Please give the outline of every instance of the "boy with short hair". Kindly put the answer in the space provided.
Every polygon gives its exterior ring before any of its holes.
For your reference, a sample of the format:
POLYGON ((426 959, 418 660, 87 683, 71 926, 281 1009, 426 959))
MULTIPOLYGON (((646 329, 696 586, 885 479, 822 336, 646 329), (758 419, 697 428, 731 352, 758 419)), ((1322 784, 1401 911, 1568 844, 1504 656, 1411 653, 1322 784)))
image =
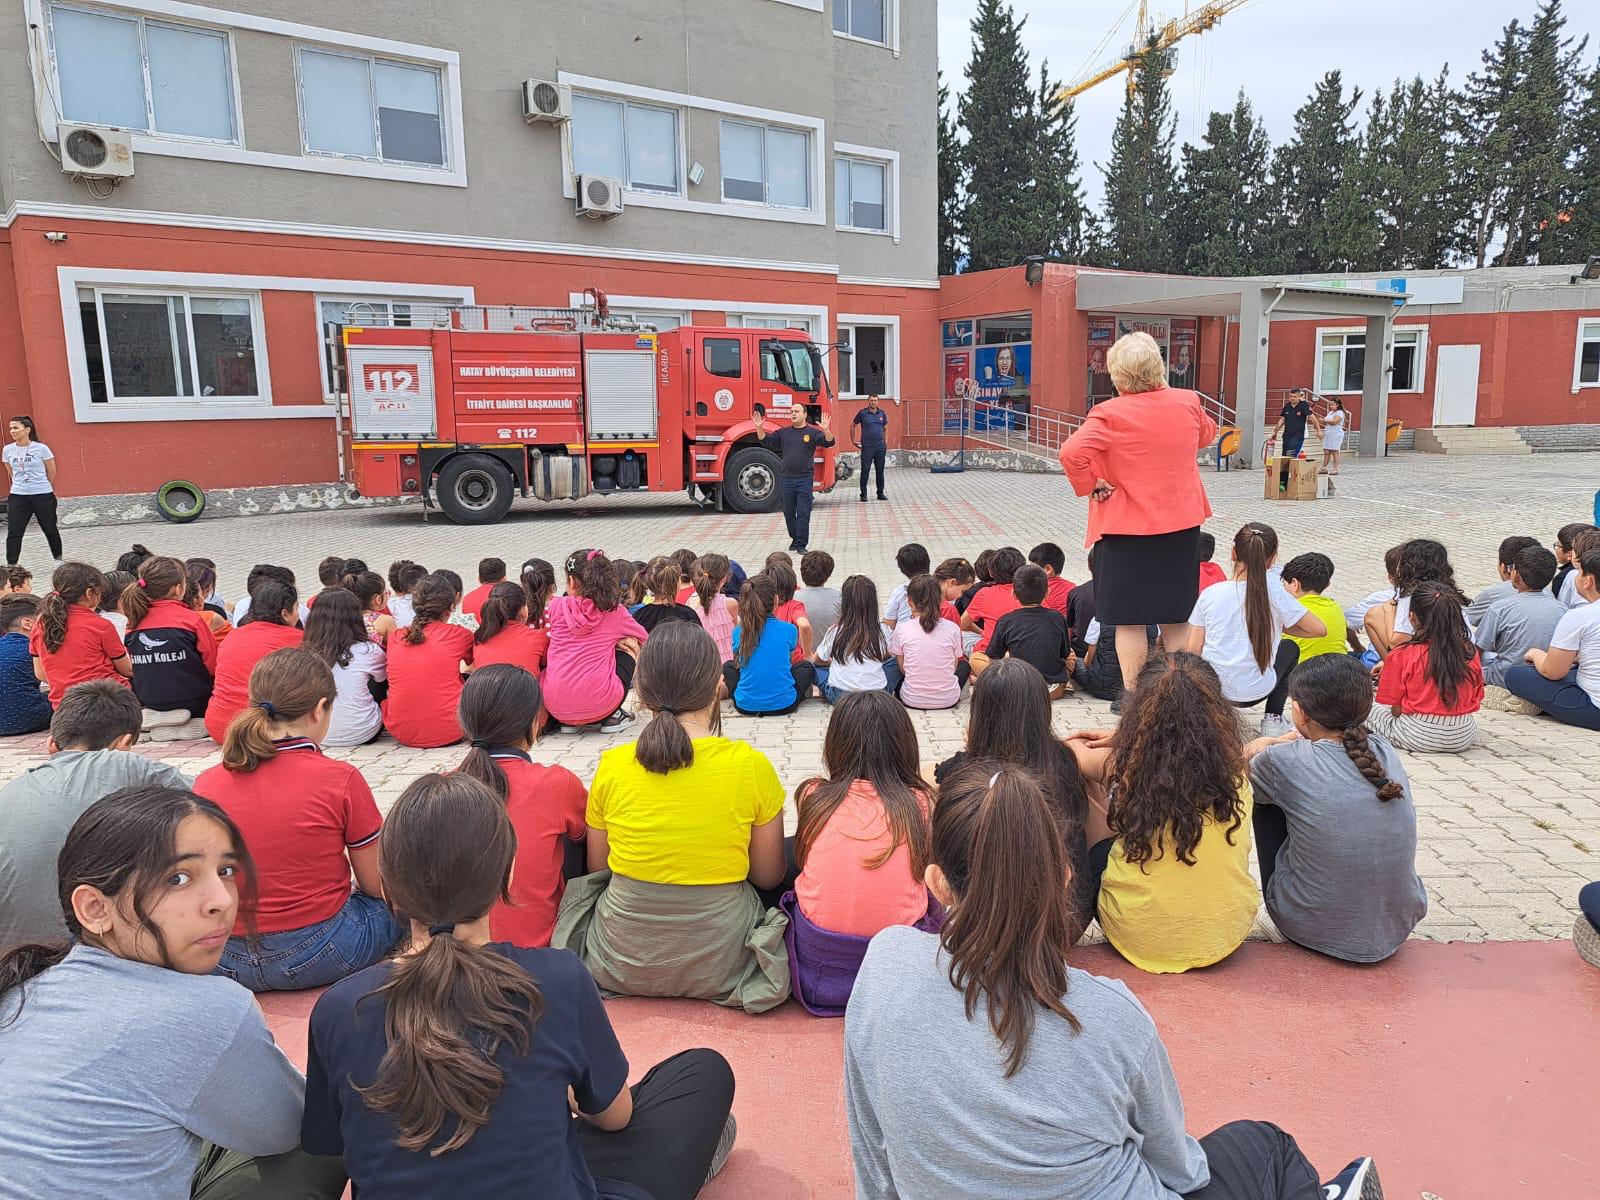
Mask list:
POLYGON ((1076 586, 1068 598, 1067 617, 1073 648, 1080 661, 1085 661, 1090 651, 1097 643, 1097 638, 1090 635, 1090 629, 1096 620, 1095 586, 1093 577, 1097 557, 1098 543, 1090 549, 1087 558, 1089 577, 1085 582, 1076 586))
POLYGON ((411 590, 430 573, 425 567, 411 560, 403 559, 391 564, 388 574, 391 595, 388 607, 398 629, 405 629, 413 623, 414 613, 411 590))
POLYGON ((1600 548, 1600 529, 1592 525, 1585 525, 1572 534, 1570 560, 1574 567, 1562 582, 1559 588, 1553 589, 1561 603, 1568 609, 1581 607, 1588 603, 1580 594, 1577 587, 1577 576, 1581 562, 1585 555, 1600 548))
POLYGON ((811 623, 814 637, 818 645, 838 620, 841 602, 841 590, 826 586, 835 568, 835 560, 828 552, 819 550, 805 552, 800 561, 800 577, 805 586, 796 592, 795 598, 801 602, 811 623))
POLYGON ((1300 648, 1299 662, 1325 654, 1341 654, 1346 651, 1347 635, 1344 613, 1337 602, 1323 595, 1334 573, 1334 564, 1327 555, 1315 552, 1297 555, 1282 568, 1281 575, 1286 590, 1326 625, 1326 633, 1323 637, 1307 638, 1284 635, 1300 648))
POLYGON ((1214 584, 1226 581, 1228 577, 1223 567, 1215 562, 1216 540, 1213 534, 1203 531, 1199 536, 1199 590, 1203 591, 1214 584))
POLYGON ((1540 545, 1537 538, 1519 535, 1505 538, 1499 545, 1497 553, 1497 570, 1500 579, 1475 595, 1465 613, 1470 626, 1476 626, 1491 607, 1515 595, 1516 591, 1511 581, 1512 569, 1518 554, 1526 547, 1540 545))
POLYGON ((906 599, 907 586, 910 580, 920 575, 930 573, 930 556, 927 548, 918 543, 909 543, 900 547, 896 554, 896 564, 904 577, 903 581, 895 586, 889 595, 883 618, 885 626, 892 629, 898 621, 911 619, 912 614, 906 599))
POLYGON ((1505 688, 1506 671, 1524 660, 1529 649, 1548 649, 1556 627, 1568 609, 1547 590, 1556 570, 1556 556, 1532 539, 1515 554, 1510 573, 1511 594, 1490 607, 1475 627, 1472 640, 1482 653, 1482 665, 1486 687, 1495 691, 1486 694, 1485 706, 1508 711, 1525 711, 1520 701, 1508 710, 1505 703, 1511 698, 1505 688))
POLYGON ((1040 671, 1049 687, 1050 700, 1058 699, 1073 692, 1071 681, 1075 660, 1065 615, 1042 606, 1048 591, 1048 576, 1040 566, 1029 563, 1015 571, 1012 590, 1019 607, 1005 613, 997 620, 985 652, 973 652, 970 658, 973 676, 978 676, 995 660, 1010 656, 1026 661, 1040 671))
POLYGON ((1047 541, 1036 546, 1029 552, 1029 562, 1042 568, 1047 576, 1047 592, 1043 606, 1065 615, 1067 610, 1068 598, 1075 584, 1064 578, 1065 556, 1061 546, 1047 541))
POLYGON ((1567 580, 1575 571, 1577 564, 1574 542, 1578 534, 1596 527, 1586 522, 1573 522, 1563 526, 1558 530, 1553 548, 1558 565, 1558 570, 1551 584, 1552 594, 1562 599, 1567 580))
POLYGON ((38 732, 49 726, 53 711, 46 693, 41 690, 34 659, 29 648, 29 638, 41 601, 28 593, 13 593, 0 599, 0 736, 12 736, 38 732))
POLYGON ((1577 576, 1576 589, 1586 603, 1562 614, 1545 652, 1535 648, 1526 651, 1525 662, 1512 666, 1505 675, 1507 691, 1563 723, 1600 732, 1600 601, 1600 547, 1582 554, 1573 573, 1577 576))
POLYGON ((32 594, 33 573, 21 565, 13 565, 5 568, 4 576, 0 578, 0 598, 14 594, 32 594))
POLYGON ((478 568, 478 576, 479 586, 467 594, 462 600, 462 611, 477 620, 481 618, 483 606, 494 586, 506 580, 507 570, 506 563, 502 559, 491 557, 481 559, 478 568))

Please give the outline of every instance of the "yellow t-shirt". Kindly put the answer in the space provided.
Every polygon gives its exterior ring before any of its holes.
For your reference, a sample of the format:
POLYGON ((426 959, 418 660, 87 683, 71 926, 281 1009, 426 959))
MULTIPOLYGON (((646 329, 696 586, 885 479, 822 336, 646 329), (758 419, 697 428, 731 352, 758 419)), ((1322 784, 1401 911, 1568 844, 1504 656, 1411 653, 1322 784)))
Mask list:
POLYGON ((769 759, 746 743, 719 737, 694 738, 694 762, 664 775, 647 771, 636 759, 634 744, 616 747, 601 754, 588 796, 586 817, 589 827, 605 831, 608 841, 608 867, 616 873, 641 882, 688 885, 719 885, 747 879, 751 829, 783 813, 784 789, 769 759))
POLYGON ((1347 649, 1346 620, 1342 609, 1336 601, 1326 596, 1307 593, 1297 598, 1312 614, 1323 621, 1327 629, 1326 635, 1318 638, 1287 637, 1300 648, 1300 661, 1323 655, 1345 653, 1347 649))
POLYGON ((1241 781, 1242 823, 1227 842, 1229 825, 1206 819, 1190 866, 1181 862, 1166 847, 1156 860, 1132 866, 1124 859, 1120 840, 1113 844, 1102 880, 1098 906, 1099 923, 1108 940, 1129 962, 1150 973, 1176 973, 1216 963, 1235 951, 1249 933, 1259 909, 1260 890, 1248 871, 1253 795, 1247 780, 1241 781))

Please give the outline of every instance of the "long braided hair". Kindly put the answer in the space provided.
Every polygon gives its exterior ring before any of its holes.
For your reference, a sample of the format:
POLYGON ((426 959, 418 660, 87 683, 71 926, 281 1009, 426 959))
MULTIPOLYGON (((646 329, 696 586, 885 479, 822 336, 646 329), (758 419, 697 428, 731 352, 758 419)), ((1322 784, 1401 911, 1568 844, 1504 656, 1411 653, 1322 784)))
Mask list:
POLYGON ((1339 732, 1345 752, 1361 775, 1374 786, 1378 799, 1386 803, 1403 795, 1404 785, 1388 777, 1371 744, 1365 723, 1373 702, 1373 693, 1369 674, 1357 661, 1343 654, 1318 655, 1300 664, 1290 677, 1288 693, 1307 719, 1331 731, 1339 732))

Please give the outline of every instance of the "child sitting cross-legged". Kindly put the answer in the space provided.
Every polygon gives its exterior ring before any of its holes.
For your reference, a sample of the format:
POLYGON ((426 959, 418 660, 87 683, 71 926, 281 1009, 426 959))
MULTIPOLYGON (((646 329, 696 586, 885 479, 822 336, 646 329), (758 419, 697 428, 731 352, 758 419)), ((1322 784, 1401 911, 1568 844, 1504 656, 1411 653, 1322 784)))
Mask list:
POLYGON ((1575 573, 1577 593, 1584 604, 1566 612, 1558 623, 1547 650, 1529 649, 1524 663, 1516 665, 1506 675, 1507 690, 1561 722, 1590 730, 1600 730, 1600 602, 1600 548, 1584 554, 1575 573))
POLYGON ((1520 712, 1522 703, 1513 699, 1506 690, 1506 675, 1511 668, 1524 662, 1530 649, 1546 650, 1567 608, 1547 590, 1557 568, 1554 554, 1531 540, 1514 554, 1506 582, 1509 593, 1494 601, 1480 614, 1471 639, 1481 652, 1486 693, 1484 706, 1505 709, 1514 704, 1520 712))
POLYGON ((899 622, 909 620, 911 615, 907 602, 907 590, 911 580, 930 571, 932 566, 927 548, 919 543, 909 543, 900 547, 896 554, 896 564, 904 579, 892 588, 884 609, 883 624, 892 630, 899 622))
POLYGON ((1001 616, 995 626, 986 652, 974 652, 972 656, 973 675, 981 675, 993 660, 1010 657, 1023 659, 1035 667, 1050 686, 1050 699, 1055 700, 1072 693, 1071 677, 1075 664, 1067 618, 1060 612, 1043 606, 1048 594, 1049 577, 1038 565, 1028 564, 1016 570, 1012 588, 1019 607, 1001 616))
POLYGON ((543 682, 546 706, 552 719, 567 729, 594 725, 607 732, 626 728, 634 719, 622 705, 634 675, 637 650, 649 634, 622 606, 622 588, 612 562, 600 549, 574 550, 565 562, 566 594, 553 598, 545 611, 550 640, 543 682))
POLYGON ((731 698, 737 711, 751 716, 781 715, 793 712, 809 694, 817 675, 811 661, 792 662, 792 654, 800 640, 797 626, 774 616, 777 591, 771 577, 763 573, 747 578, 737 603, 738 623, 731 633, 732 658, 722 664, 723 694, 731 698))
POLYGON ((40 605, 39 598, 28 593, 14 593, 0 599, 0 737, 39 732, 49 727, 53 711, 47 692, 42 689, 36 663, 29 651, 31 635, 40 605))
POLYGON ((1333 654, 1345 655, 1347 648, 1347 628, 1343 609, 1337 602, 1325 594, 1334 573, 1334 564, 1326 554, 1311 552, 1293 557, 1282 569, 1280 574, 1285 590, 1325 626, 1325 633, 1319 636, 1286 635, 1299 649, 1298 663, 1303 663, 1315 657, 1333 654))
POLYGON ((817 683, 828 703, 837 703, 845 694, 864 691, 898 691, 902 678, 900 666, 890 650, 884 626, 879 617, 876 590, 871 578, 854 574, 845 580, 841 593, 842 599, 839 620, 816 651, 817 683))
POLYGON ((217 659, 217 644, 207 621, 184 602, 190 583, 182 561, 157 555, 141 562, 139 576, 125 589, 119 604, 129 623, 124 642, 131 658, 133 687, 146 712, 146 727, 164 725, 178 726, 204 714, 212 696, 217 659))
POLYGON ((479 625, 474 634, 473 664, 476 670, 492 664, 508 664, 516 666, 537 677, 541 674, 549 640, 543 631, 535 629, 529 624, 526 592, 521 584, 502 581, 493 585, 479 608, 479 625))
POLYGON ((434 573, 419 581, 411 591, 413 614, 408 626, 396 632, 386 643, 389 691, 383 703, 383 724, 402 746, 433 748, 454 744, 463 738, 456 711, 462 686, 462 664, 475 661, 474 632, 449 622, 458 596, 454 583, 443 573, 434 573))
POLYGON ((1378 680, 1376 702, 1368 718, 1369 727, 1400 749, 1424 753, 1459 753, 1477 744, 1477 717, 1484 695, 1484 682, 1479 653, 1469 638, 1464 615, 1465 600, 1453 587, 1433 580, 1418 584, 1409 596, 1410 639, 1393 647, 1384 662, 1378 680))
POLYGON ((894 656, 904 676, 899 695, 905 707, 920 709, 946 709, 958 704, 963 687, 970 675, 970 664, 963 654, 962 634, 957 623, 942 614, 947 602, 942 600, 940 582, 932 575, 921 575, 910 581, 907 590, 907 603, 911 616, 894 627, 889 636, 888 649, 894 656))

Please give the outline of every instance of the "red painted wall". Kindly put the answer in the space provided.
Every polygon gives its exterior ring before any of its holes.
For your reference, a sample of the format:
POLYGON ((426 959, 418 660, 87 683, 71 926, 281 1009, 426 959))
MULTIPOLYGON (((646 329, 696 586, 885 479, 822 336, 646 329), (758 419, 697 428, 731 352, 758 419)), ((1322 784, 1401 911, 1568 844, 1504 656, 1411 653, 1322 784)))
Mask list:
POLYGON ((10 229, 0 229, 0 414, 6 419, 13 415, 31 412, 31 394, 26 349, 16 288, 10 229))

